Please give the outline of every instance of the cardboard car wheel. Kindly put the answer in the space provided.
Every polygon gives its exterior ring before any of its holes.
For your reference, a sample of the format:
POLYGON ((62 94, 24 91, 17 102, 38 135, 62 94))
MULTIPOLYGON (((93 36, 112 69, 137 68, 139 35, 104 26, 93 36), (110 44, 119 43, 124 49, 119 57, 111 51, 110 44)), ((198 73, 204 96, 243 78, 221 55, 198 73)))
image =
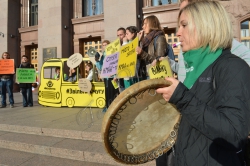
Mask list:
POLYGON ((105 104, 105 99, 101 97, 100 97, 96 100, 96 104, 98 108, 104 108, 105 104))
POLYGON ((69 97, 70 98, 67 98, 66 102, 68 107, 70 107, 70 108, 74 106, 75 102, 73 98, 69 97))

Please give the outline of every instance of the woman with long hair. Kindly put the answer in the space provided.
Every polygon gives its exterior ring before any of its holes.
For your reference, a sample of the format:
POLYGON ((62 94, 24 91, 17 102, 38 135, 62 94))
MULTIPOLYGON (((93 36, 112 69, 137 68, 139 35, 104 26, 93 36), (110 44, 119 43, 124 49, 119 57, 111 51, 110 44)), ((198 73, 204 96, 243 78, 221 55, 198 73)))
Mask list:
MULTIPOLYGON (((134 77, 130 77, 124 78, 124 83, 125 89, 137 82, 140 82, 138 81, 142 80, 142 76, 139 70, 140 64, 140 57, 137 57, 136 69, 134 70, 136 70, 135 75, 134 77)), ((126 35, 123 39, 123 45, 125 45, 129 43, 134 40, 137 36, 138 31, 137 27, 134 26, 130 26, 126 28, 126 35)))
MULTIPOLYGON (((161 27, 160 23, 157 17, 153 15, 146 17, 143 21, 143 25, 142 30, 138 33, 140 42, 140 46, 136 48, 136 51, 138 55, 141 59, 141 63, 145 63, 145 65, 147 65, 151 64, 160 58, 165 56, 167 47, 167 44, 164 32, 161 27)), ((145 66, 143 70, 146 75, 146 70, 145 66)))

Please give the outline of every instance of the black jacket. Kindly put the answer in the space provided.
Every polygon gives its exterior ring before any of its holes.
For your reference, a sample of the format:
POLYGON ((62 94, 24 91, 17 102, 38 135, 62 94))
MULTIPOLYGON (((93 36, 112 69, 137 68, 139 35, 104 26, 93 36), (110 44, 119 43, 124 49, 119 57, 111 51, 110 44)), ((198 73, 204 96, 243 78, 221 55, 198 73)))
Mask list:
POLYGON ((250 110, 250 69, 246 62, 234 55, 233 56, 229 50, 224 50, 221 56, 202 73, 190 90, 189 90, 181 83, 179 83, 169 102, 175 104, 182 115, 182 119, 179 128, 175 149, 175 166, 216 166, 220 165, 227 166, 238 166, 243 165, 243 153, 249 130, 250 110))
MULTIPOLYGON (((32 83, 19 83, 19 87, 22 88, 32 88, 32 83)), ((28 65, 24 67, 21 63, 19 66, 19 68, 34 68, 34 65, 33 65, 29 63, 30 64, 26 64, 28 65)))

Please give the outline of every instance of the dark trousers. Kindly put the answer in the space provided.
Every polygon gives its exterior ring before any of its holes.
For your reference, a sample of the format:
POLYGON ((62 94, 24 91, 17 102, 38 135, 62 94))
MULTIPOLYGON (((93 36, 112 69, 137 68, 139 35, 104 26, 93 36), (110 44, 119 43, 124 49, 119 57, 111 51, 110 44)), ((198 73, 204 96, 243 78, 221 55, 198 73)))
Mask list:
POLYGON ((23 98, 23 106, 29 106, 27 105, 32 106, 33 106, 33 100, 32 87, 30 88, 21 88, 21 90, 23 98))
POLYGON ((114 79, 112 78, 107 78, 109 79, 104 79, 105 87, 105 91, 106 105, 107 109, 112 102, 118 95, 119 94, 119 90, 114 88, 114 87, 111 81, 114 79))
POLYGON ((1 104, 4 106, 8 105, 6 103, 6 94, 8 91, 9 99, 10 104, 14 104, 13 91, 13 80, 11 79, 7 79, 9 80, 1 80, 1 85, 2 85, 1 89, 2 93, 2 100, 1 104))
POLYGON ((173 153, 171 148, 167 153, 165 153, 161 156, 156 159, 156 166, 174 166, 174 158, 173 153))

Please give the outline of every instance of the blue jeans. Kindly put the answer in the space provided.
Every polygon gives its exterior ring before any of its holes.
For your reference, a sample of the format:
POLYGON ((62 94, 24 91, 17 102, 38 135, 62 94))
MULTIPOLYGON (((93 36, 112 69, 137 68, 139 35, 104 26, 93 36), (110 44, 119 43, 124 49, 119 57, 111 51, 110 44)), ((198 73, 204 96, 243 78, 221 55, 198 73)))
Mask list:
POLYGON ((1 81, 2 85, 1 89, 2 93, 2 100, 1 104, 6 106, 7 105, 6 102, 6 93, 8 92, 10 105, 11 104, 14 104, 13 91, 13 81, 12 79, 4 80, 2 79, 1 81), (7 89, 7 92, 6 91, 7 89))
POLYGON ((32 87, 30 88, 21 88, 21 90, 23 98, 23 106, 29 106, 27 105, 32 106, 33 106, 33 100, 32 87))

